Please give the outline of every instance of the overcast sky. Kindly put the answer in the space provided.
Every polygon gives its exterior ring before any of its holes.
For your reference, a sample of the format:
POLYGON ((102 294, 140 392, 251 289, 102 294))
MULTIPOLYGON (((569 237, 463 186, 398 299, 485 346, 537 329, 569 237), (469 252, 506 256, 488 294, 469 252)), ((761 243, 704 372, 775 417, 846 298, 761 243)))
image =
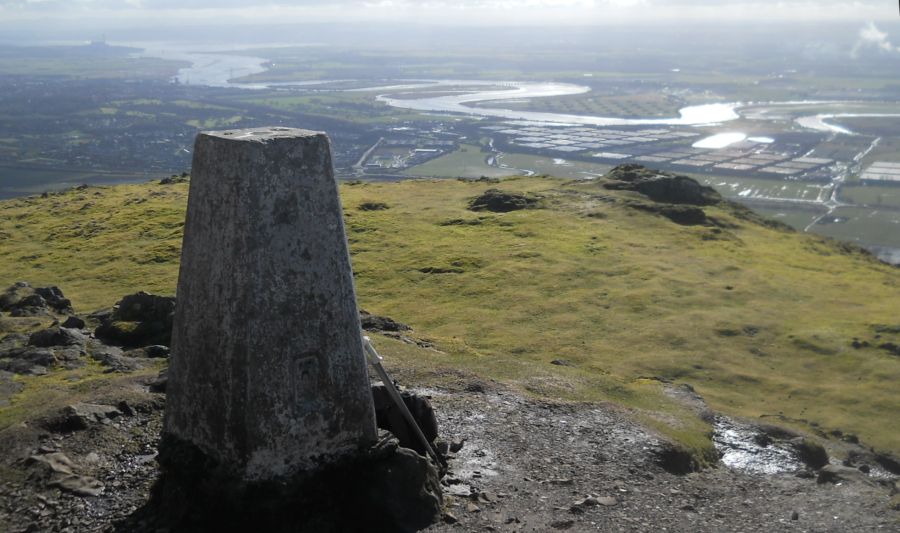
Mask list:
POLYGON ((584 25, 626 21, 661 21, 685 19, 717 19, 735 21, 751 19, 761 21, 793 20, 882 21, 899 19, 896 0, 550 0, 428 0, 424 1, 402 0, 59 0, 0 0, 0 23, 66 21, 91 25, 110 23, 146 25, 155 21, 197 23, 239 24, 244 23, 313 23, 338 21, 379 23, 384 21, 429 24, 465 25, 572 24, 584 25))

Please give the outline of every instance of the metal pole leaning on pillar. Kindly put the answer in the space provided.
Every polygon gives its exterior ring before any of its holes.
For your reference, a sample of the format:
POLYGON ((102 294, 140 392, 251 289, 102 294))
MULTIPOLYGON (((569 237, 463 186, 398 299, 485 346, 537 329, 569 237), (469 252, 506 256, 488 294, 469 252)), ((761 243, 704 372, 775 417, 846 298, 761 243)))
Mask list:
POLYGON ((364 348, 370 363, 384 384, 389 396, 403 416, 409 426, 414 432, 417 438, 423 446, 429 456, 433 459, 435 463, 445 468, 447 467, 446 461, 441 458, 425 435, 403 400, 383 366, 381 362, 383 358, 375 349, 368 336, 363 336, 364 348))

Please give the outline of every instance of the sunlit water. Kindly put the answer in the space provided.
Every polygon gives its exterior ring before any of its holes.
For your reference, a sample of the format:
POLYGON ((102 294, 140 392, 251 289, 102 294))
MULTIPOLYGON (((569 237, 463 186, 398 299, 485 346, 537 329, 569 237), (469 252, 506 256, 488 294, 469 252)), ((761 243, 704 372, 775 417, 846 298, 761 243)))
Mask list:
POLYGON ((834 133, 849 134, 854 133, 849 129, 841 125, 830 123, 825 120, 830 120, 844 118, 869 117, 877 118, 888 117, 900 117, 900 114, 884 113, 835 113, 831 114, 821 114, 801 117, 796 119, 797 123, 802 126, 814 130, 834 133))
POLYGON ((761 444, 754 438, 759 431, 749 426, 741 424, 724 416, 720 416, 715 420, 713 441, 721 456, 721 461, 728 467, 748 472, 768 474, 797 471, 802 469, 803 465, 797 456, 795 451, 781 443, 761 444))
MULTIPOLYGON (((371 91, 382 92, 376 98, 392 107, 432 113, 455 113, 473 116, 542 123, 607 126, 650 125, 691 126, 717 124, 742 118, 738 111, 745 104, 737 103, 716 103, 680 108, 678 117, 651 119, 640 119, 504 109, 499 101, 574 95, 590 91, 589 87, 569 83, 467 80, 405 80, 400 83, 351 89, 355 91, 371 91), (464 85, 466 89, 451 95, 425 95, 421 98, 396 98, 391 96, 398 91, 447 86, 464 85), (473 107, 472 103, 498 101, 498 107, 473 107), (483 92, 472 87, 485 86, 483 92)), ((178 82, 187 84, 255 90, 274 87, 309 86, 349 80, 323 80, 288 82, 233 83, 229 80, 266 71, 267 59, 250 55, 237 55, 230 53, 246 47, 228 49, 220 46, 152 42, 154 43, 120 43, 144 49, 136 56, 161 58, 189 62, 190 66, 180 69, 175 77, 178 82)), ((811 130, 842 134, 853 134, 848 128, 827 121, 847 117, 900 117, 900 114, 880 113, 834 113, 804 116, 794 119, 797 124, 811 130)), ((760 120, 773 119, 778 107, 831 104, 839 105, 844 102, 813 100, 758 103, 744 118, 760 120)), ((750 138, 756 142, 773 142, 768 138, 750 138)), ((278 44, 270 44, 265 47, 285 46, 278 44)))
POLYGON ((733 132, 723 133, 710 136, 700 140, 692 144, 692 147, 699 148, 703 148, 718 149, 723 148, 746 139, 745 133, 733 132))
POLYGON ((428 112, 458 113, 476 116, 547 123, 608 126, 637 125, 698 125, 724 122, 740 118, 735 109, 738 103, 710 104, 681 108, 678 118, 648 119, 633 119, 506 109, 501 107, 475 107, 466 104, 484 102, 572 95, 588 92, 589 87, 566 83, 548 82, 434 80, 425 86, 433 87, 459 85, 505 86, 509 88, 501 90, 473 91, 462 94, 427 96, 420 98, 393 98, 390 93, 380 94, 377 99, 393 107, 428 112))

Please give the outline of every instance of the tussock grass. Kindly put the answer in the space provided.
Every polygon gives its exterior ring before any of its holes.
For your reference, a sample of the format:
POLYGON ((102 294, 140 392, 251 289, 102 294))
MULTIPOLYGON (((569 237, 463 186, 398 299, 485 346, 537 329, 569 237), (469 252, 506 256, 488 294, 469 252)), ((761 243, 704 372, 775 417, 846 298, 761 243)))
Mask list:
MULTIPOLYGON (((411 325, 416 336, 433 341, 436 351, 378 338, 380 348, 398 368, 435 383, 467 375, 507 382, 531 394, 570 400, 609 401, 632 409, 645 421, 704 456, 711 452, 707 424, 663 393, 661 382, 690 383, 714 409, 740 416, 780 415, 800 429, 851 432, 877 448, 900 452, 900 437, 891 424, 900 408, 900 359, 876 345, 900 339, 900 334, 874 331, 875 324, 900 324, 900 271, 825 239, 761 225, 727 204, 704 208, 720 227, 680 226, 660 216, 626 207, 621 200, 636 195, 603 190, 597 183, 534 177, 505 179, 500 183, 457 180, 416 180, 341 186, 360 306, 411 325), (541 196, 543 207, 501 214, 467 211, 467 201, 490 188, 541 196), (361 211, 360 204, 384 201, 391 209, 361 211), (868 347, 852 348, 853 338, 870 342, 868 347), (574 366, 550 365, 553 359, 568 359, 574 366)), ((122 295, 139 290, 173 294, 187 186, 151 184, 82 190, 0 203, 0 280, 5 286, 17 280, 59 285, 82 312, 111 305, 122 295)))

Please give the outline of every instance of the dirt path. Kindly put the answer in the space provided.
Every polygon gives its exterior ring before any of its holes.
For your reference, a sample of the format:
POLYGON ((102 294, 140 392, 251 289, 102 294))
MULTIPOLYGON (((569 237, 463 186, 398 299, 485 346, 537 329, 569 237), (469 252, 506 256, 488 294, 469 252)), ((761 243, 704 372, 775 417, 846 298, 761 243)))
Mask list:
POLYGON ((792 474, 765 475, 741 473, 724 467, 684 476, 669 474, 658 465, 657 454, 664 443, 615 409, 595 406, 544 403, 525 399, 510 393, 432 394, 446 437, 467 440, 451 466, 446 507, 458 523, 433 526, 429 531, 639 531, 728 532, 811 531, 900 531, 900 513, 888 510, 888 491, 865 482, 824 484, 792 474))
MULTIPOLYGON (((657 456, 666 443, 612 406, 542 402, 487 384, 464 391, 419 391, 432 397, 444 439, 465 442, 450 462, 451 469, 445 480, 445 520, 428 529, 433 532, 482 531, 610 531, 729 532, 808 531, 822 532, 900 531, 900 512, 889 510, 889 488, 866 480, 823 485, 794 474, 763 475, 742 473, 723 467, 680 477, 660 467, 657 456)), ((145 402, 131 398, 131 413, 66 434, 28 430, 17 439, 2 434, 6 456, 1 467, 21 472, 21 482, 0 485, 0 531, 19 532, 30 531, 77 532, 114 531, 114 525, 143 504, 157 472, 154 456, 161 424, 163 395, 146 393, 145 402), (25 463, 30 454, 65 453, 77 474, 96 477, 105 487, 97 497, 78 496, 47 486, 38 469, 25 463)), ((130 523, 127 531, 143 531, 141 523, 130 523)), ((111 404, 112 397, 97 401, 111 404)))

